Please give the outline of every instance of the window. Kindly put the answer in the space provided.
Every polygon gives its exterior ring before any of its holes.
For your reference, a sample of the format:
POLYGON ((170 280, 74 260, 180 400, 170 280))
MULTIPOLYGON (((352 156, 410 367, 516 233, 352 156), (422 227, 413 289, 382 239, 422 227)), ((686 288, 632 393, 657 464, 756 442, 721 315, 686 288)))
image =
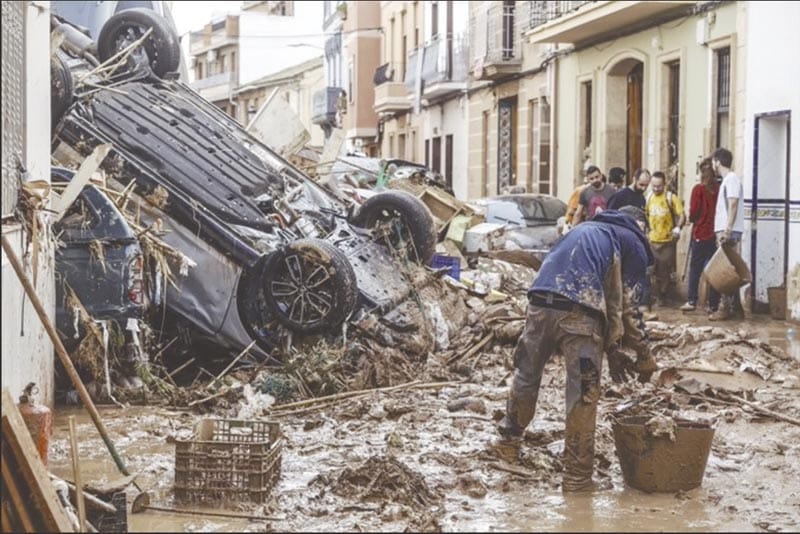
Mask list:
POLYGON ((436 172, 441 172, 441 136, 433 137, 432 150, 432 170, 436 172))
POLYGON ((386 157, 393 158, 395 157, 394 144, 394 134, 389 134, 388 138, 388 142, 387 151, 386 157))
POLYGON ((438 2, 434 1, 431 4, 431 40, 435 40, 439 33, 438 28, 438 2))
POLYGON ((502 60, 508 60, 514 58, 514 24, 515 4, 515 0, 503 0, 502 23, 502 60))
POLYGON ((402 159, 406 159, 406 134, 398 134, 398 140, 397 157, 402 159))
POLYGON ((195 68, 196 72, 196 76, 197 80, 199 80, 203 79, 203 63, 198 61, 196 64, 195 68))
POLYGON ((416 162, 417 162, 417 153, 416 149, 417 145, 417 137, 416 130, 412 130, 411 135, 411 161, 416 162))
POLYGON ((716 127, 715 148, 730 146, 729 139, 729 117, 730 95, 730 47, 725 47, 716 52, 717 67, 716 78, 716 106, 715 123, 716 127))
POLYGON ((581 146, 582 152, 586 152, 591 145, 592 141, 592 85, 592 81, 583 82, 581 89, 582 105, 582 118, 583 126, 581 130, 582 134, 581 146))
POLYGON ((226 72, 225 65, 225 55, 220 55, 219 62, 219 72, 222 73, 226 72))
POLYGON ((668 112, 668 162, 670 166, 679 160, 679 135, 680 85, 680 61, 675 61, 668 64, 669 79, 668 112))
POLYGON ((550 157, 550 107, 544 99, 534 99, 529 101, 529 107, 531 131, 529 138, 531 156, 529 172, 529 181, 534 192, 542 194, 551 194, 550 171, 549 161, 550 157))
POLYGON ((352 103, 354 102, 354 74, 355 54, 349 62, 348 75, 348 94, 349 102, 352 103))
POLYGON ((444 172, 447 185, 452 188, 453 182, 453 134, 449 134, 445 136, 445 170, 444 172))

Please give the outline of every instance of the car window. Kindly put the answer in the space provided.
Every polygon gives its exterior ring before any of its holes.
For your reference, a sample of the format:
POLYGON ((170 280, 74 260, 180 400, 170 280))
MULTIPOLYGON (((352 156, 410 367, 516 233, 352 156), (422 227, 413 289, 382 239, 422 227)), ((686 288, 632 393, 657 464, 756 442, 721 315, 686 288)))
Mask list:
POLYGON ((98 220, 94 212, 87 204, 83 198, 79 197, 68 209, 58 224, 58 228, 68 231, 82 231, 95 228, 98 224, 98 220))
POLYGON ((116 8, 115 13, 118 13, 125 10, 135 8, 144 8, 151 9, 155 10, 154 2, 147 0, 132 0, 128 1, 119 1, 116 8))

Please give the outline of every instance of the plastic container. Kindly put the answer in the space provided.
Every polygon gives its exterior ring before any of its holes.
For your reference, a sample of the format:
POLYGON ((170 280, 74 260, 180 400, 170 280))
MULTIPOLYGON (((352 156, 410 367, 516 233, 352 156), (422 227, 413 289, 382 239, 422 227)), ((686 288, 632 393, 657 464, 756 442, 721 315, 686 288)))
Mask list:
POLYGON ((675 441, 664 435, 652 436, 644 425, 650 417, 642 416, 633 416, 617 420, 612 426, 617 454, 622 470, 624 480, 627 485, 645 492, 673 492, 689 490, 701 485, 714 434, 714 428, 701 423, 676 420, 675 441))
POLYGON ((456 257, 439 254, 434 254, 431 261, 431 267, 437 269, 447 267, 449 268, 448 274, 456 280, 460 280, 460 258, 456 257))
POLYGON ((180 503, 196 504, 200 503, 223 505, 227 503, 233 504, 248 501, 258 503, 265 502, 279 477, 283 442, 278 423, 265 421, 216 419, 203 419, 197 425, 191 440, 175 440, 175 500, 180 503))
POLYGON ((728 294, 751 282, 752 277, 749 269, 737 252, 733 248, 726 246, 720 246, 705 267, 704 272, 706 278, 711 285, 719 292, 723 294, 728 294))

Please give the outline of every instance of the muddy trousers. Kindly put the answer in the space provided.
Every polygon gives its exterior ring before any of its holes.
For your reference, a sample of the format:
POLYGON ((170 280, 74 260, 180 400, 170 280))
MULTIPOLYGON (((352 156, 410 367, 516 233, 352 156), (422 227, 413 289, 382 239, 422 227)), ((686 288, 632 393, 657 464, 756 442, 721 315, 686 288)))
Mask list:
POLYGON ((554 352, 558 351, 564 356, 567 374, 566 387, 566 416, 563 487, 563 491, 578 491, 589 488, 592 483, 595 425, 603 349, 602 320, 578 308, 570 311, 530 305, 525 328, 514 353, 515 371, 507 402, 507 412, 498 429, 504 436, 520 436, 533 418, 544 368, 554 352))

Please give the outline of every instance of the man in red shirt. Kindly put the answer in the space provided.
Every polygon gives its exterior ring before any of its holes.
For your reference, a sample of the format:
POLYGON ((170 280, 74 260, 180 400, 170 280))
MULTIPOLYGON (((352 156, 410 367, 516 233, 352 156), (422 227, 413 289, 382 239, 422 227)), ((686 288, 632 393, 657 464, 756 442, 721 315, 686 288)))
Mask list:
MULTIPOLYGON (((715 209, 719 187, 712 167, 711 158, 705 158, 700 165, 700 183, 694 186, 691 196, 689 216, 693 225, 691 238, 691 258, 688 289, 688 300, 680 309, 684 311, 695 311, 698 301, 698 289, 700 277, 706 265, 716 251, 716 237, 714 231, 714 225, 715 209)), ((719 307, 719 295, 715 292, 709 292, 709 308, 713 312, 719 307)))

